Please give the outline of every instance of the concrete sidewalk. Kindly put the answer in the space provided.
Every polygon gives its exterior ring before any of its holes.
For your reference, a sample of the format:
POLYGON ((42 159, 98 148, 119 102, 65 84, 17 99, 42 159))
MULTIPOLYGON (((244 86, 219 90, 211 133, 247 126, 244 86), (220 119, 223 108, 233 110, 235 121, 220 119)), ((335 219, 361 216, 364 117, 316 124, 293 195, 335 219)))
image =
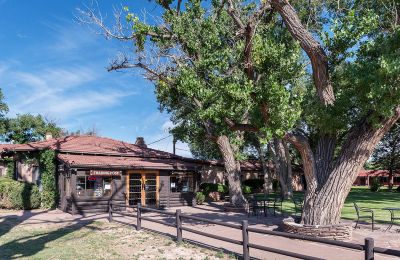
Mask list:
MULTIPOLYGON (((324 245, 317 243, 259 234, 254 233, 250 233, 250 243, 261 245, 272 248, 295 252, 301 254, 313 256, 325 259, 364 259, 364 253, 359 251, 324 245)), ((253 217, 247 218, 247 215, 240 213, 223 212, 220 204, 211 204, 195 207, 181 207, 182 213, 204 218, 237 224, 244 219, 248 219, 250 227, 256 227, 262 229, 273 230, 277 228, 281 218, 277 217, 253 217)), ((56 225, 60 225, 68 222, 72 223, 84 220, 92 220, 107 221, 108 214, 94 214, 86 216, 75 215, 75 216, 56 210, 47 212, 38 210, 31 211, 18 211, 12 212, 8 211, 0 212, 0 219, 5 218, 14 218, 18 221, 18 225, 33 225, 37 224, 56 225)), ((400 235, 395 229, 399 227, 394 227, 392 232, 388 232, 376 231, 372 232, 367 229, 355 230, 353 236, 353 242, 359 243, 363 243, 365 237, 373 237, 375 240, 375 245, 382 247, 389 247, 393 249, 400 249, 400 235)), ((184 220, 183 225, 187 227, 212 234, 226 237, 237 240, 241 240, 241 230, 234 229, 218 225, 201 223, 194 221, 184 220)), ((196 243, 219 250, 233 252, 238 254, 242 254, 242 246, 229 243, 209 238, 185 231, 183 231, 183 238, 196 243)), ((171 236, 176 236, 176 229, 160 224, 143 220, 142 222, 143 232, 147 230, 171 236)), ((262 259, 291 259, 291 258, 255 249, 250 249, 250 255, 255 258, 262 259)), ((133 229, 136 224, 136 217, 131 217, 121 216, 114 214, 114 221, 125 225, 131 225, 133 229)), ((169 223, 175 223, 174 217, 152 213, 145 213, 142 215, 162 220, 169 223)), ((393 258, 376 254, 376 259, 396 259, 393 258)), ((166 210, 170 212, 175 212, 176 208, 166 210)))

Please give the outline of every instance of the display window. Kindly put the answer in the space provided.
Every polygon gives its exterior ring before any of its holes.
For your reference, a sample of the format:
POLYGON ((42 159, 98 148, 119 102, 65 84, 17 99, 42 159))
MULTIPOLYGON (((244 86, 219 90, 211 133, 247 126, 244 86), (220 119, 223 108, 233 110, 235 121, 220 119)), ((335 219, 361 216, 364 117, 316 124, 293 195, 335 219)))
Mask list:
POLYGON ((193 178, 193 174, 191 173, 173 173, 170 178, 170 191, 173 192, 182 192, 180 193, 189 192, 193 192, 194 189, 193 184, 194 183, 193 178))
POLYGON ((121 176, 103 176, 87 175, 89 174, 82 176, 77 176, 76 183, 76 192, 77 196, 96 197, 111 196, 112 192, 112 186, 111 184, 113 180, 120 180, 121 176))

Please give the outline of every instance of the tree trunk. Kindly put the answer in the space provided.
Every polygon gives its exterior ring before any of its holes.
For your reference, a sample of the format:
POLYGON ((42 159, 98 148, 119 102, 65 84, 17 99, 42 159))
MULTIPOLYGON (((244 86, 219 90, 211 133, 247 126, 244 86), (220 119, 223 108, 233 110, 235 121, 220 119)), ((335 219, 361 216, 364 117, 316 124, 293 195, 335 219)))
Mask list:
MULTIPOLYGON (((320 158, 315 158, 308 141, 304 136, 286 135, 286 139, 294 145, 300 152, 303 162, 304 172, 308 187, 305 193, 303 212, 302 219, 302 223, 309 225, 324 225, 339 224, 341 217, 341 210, 345 200, 359 172, 372 153, 375 147, 385 134, 400 117, 400 106, 395 110, 395 115, 387 119, 382 119, 379 127, 375 127, 366 119, 359 124, 350 129, 338 155, 335 161, 331 162, 329 169, 323 176, 317 170, 316 163, 320 158)), ((334 149, 330 142, 325 142, 326 146, 330 146, 334 149)), ((322 150, 329 150, 327 147, 322 150)))
POLYGON ((393 174, 393 169, 391 168, 389 169, 388 184, 388 190, 391 191, 392 191, 394 183, 393 174))
POLYGON ((277 176, 278 176, 281 188, 281 194, 283 198, 292 198, 292 173, 290 157, 286 142, 285 143, 282 139, 274 138, 274 148, 273 155, 276 172, 277 176))
POLYGON ((272 182, 273 178, 272 177, 272 173, 269 168, 268 166, 269 166, 261 147, 261 145, 258 139, 257 140, 255 144, 255 145, 261 164, 264 177, 264 183, 263 188, 265 193, 269 193, 272 192, 272 182))
POLYGON ((224 135, 218 136, 216 142, 222 155, 224 163, 225 169, 225 173, 228 180, 229 186, 229 191, 230 201, 231 205, 238 207, 242 207, 245 205, 246 201, 243 195, 241 187, 241 183, 240 179, 241 171, 239 162, 236 161, 234 154, 233 149, 228 137, 224 135))

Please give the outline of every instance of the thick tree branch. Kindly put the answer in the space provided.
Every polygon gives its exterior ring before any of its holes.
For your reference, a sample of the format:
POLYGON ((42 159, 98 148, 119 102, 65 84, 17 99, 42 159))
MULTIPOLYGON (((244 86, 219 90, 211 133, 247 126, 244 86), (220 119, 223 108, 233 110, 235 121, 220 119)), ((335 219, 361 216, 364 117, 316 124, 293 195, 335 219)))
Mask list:
POLYGON ((302 48, 307 54, 310 59, 312 67, 314 83, 320 100, 325 106, 329 105, 333 105, 335 101, 335 97, 328 70, 328 62, 326 54, 321 45, 304 26, 301 22, 294 8, 290 4, 288 0, 271 0, 272 6, 278 11, 290 33, 300 44, 302 48))
POLYGON ((256 127, 252 125, 248 124, 238 124, 234 122, 228 118, 225 118, 225 122, 231 130, 237 131, 254 132, 259 132, 259 128, 256 127))
POLYGON ((343 165, 363 165, 365 161, 369 158, 377 144, 382 138, 400 118, 400 105, 395 108, 392 116, 388 118, 382 118, 378 124, 374 124, 370 122, 370 116, 368 116, 358 124, 351 128, 348 134, 346 139, 341 148, 341 151, 335 163, 333 172, 343 165))
POLYGON ((296 134, 289 133, 284 136, 284 139, 292 144, 299 152, 301 156, 303 163, 303 169, 307 184, 307 192, 312 192, 316 190, 318 186, 318 180, 316 174, 315 176, 316 170, 316 165, 313 153, 310 146, 309 141, 304 135, 296 134))
POLYGON ((228 11, 229 15, 230 15, 236 24, 239 28, 239 29, 243 30, 245 29, 245 25, 243 21, 241 20, 240 15, 236 10, 235 6, 232 0, 227 0, 228 6, 228 11))

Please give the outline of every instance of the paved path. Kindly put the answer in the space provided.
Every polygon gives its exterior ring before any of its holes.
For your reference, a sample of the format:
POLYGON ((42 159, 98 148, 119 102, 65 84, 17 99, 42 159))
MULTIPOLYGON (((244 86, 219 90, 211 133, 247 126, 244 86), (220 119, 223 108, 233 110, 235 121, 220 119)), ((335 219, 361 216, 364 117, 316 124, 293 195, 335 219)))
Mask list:
MULTIPOLYGON (((250 243, 266 246, 327 259, 363 259, 363 252, 349 249, 344 249, 332 246, 328 246, 316 243, 290 239, 280 237, 250 233, 250 243)), ((45 212, 37 210, 32 211, 0 212, 0 220, 3 218, 15 218, 19 225, 33 225, 37 224, 56 225, 68 222, 78 222, 82 220, 94 220, 107 221, 107 214, 96 214, 85 216, 76 215, 74 216, 57 210, 53 211, 45 212)), ((243 219, 248 219, 251 227, 261 228, 270 230, 277 229, 280 218, 249 217, 240 213, 227 213, 222 211, 220 205, 216 204, 209 205, 196 207, 181 207, 182 213, 200 217, 232 223, 238 223, 243 219)), ((400 233, 395 232, 397 227, 394 227, 392 232, 385 233, 380 231, 371 232, 366 229, 355 230, 353 242, 362 243, 365 237, 373 237, 377 246, 400 249, 400 233)), ((212 234, 224 236, 241 241, 241 231, 213 224, 205 224, 192 221, 184 221, 184 226, 212 234)), ((215 249, 238 253, 242 252, 241 246, 205 237, 185 231, 183 231, 183 238, 215 249)), ((164 225, 142 220, 142 228, 167 235, 176 236, 176 229, 164 225)), ((250 249, 251 256, 260 259, 291 259, 291 258, 254 249, 250 249)), ((136 226, 136 218, 130 217, 119 216, 115 213, 114 221, 124 224, 136 226)), ((152 213, 145 213, 144 215, 163 220, 170 223, 174 223, 174 218, 162 216, 152 213)), ((388 257, 376 254, 376 259, 396 259, 388 257)), ((173 213, 176 209, 169 209, 173 213)))

